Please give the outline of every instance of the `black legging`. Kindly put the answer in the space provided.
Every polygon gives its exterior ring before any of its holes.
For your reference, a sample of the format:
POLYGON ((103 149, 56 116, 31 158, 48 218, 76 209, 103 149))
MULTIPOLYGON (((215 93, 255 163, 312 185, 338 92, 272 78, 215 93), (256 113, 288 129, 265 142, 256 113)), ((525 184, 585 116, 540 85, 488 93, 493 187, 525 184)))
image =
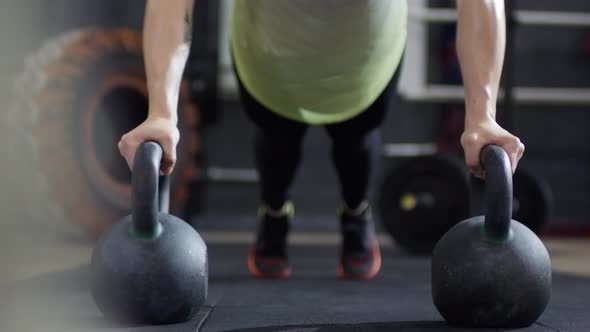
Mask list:
MULTIPOLYGON (((347 206, 354 209, 365 200, 370 200, 376 178, 377 168, 381 150, 381 136, 379 128, 383 122, 388 111, 393 105, 398 77, 396 73, 383 92, 373 104, 360 114, 346 121, 325 126, 333 144, 331 154, 339 179, 342 197, 347 206)), ((302 141, 308 127, 305 123, 293 121, 278 115, 269 110, 248 93, 241 82, 239 82, 242 104, 249 117, 257 126, 255 142, 255 159, 260 178, 262 203, 274 210, 279 210, 290 197, 291 186, 302 155, 302 141)))

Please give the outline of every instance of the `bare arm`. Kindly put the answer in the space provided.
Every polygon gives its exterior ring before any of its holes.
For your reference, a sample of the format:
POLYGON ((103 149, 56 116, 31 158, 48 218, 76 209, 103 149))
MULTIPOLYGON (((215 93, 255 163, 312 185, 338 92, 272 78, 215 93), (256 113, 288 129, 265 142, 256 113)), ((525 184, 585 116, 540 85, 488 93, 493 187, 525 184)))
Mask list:
POLYGON ((177 107, 182 76, 189 53, 192 30, 192 13, 194 0, 147 0, 143 31, 145 67, 149 97, 149 111, 147 119, 139 126, 123 136, 119 144, 119 148, 128 165, 132 169, 135 153, 139 145, 148 140, 155 140, 162 146, 164 153, 160 174, 167 175, 171 173, 176 162, 176 146, 180 139, 177 127, 178 116, 177 107))
POLYGON ((177 117, 176 110, 178 99, 180 82, 189 52, 192 29, 192 18, 193 0, 176 0, 172 1, 160 0, 148 0, 146 10, 143 33, 144 37, 144 44, 145 62, 148 85, 150 109, 150 116, 155 116, 169 118, 176 121, 177 117))
POLYGON ((468 119, 476 119, 487 116, 495 118, 495 108, 504 57, 505 45, 505 21, 503 0, 459 0, 459 18, 457 40, 457 49, 461 65, 462 73, 465 86, 466 104, 474 107, 468 107, 469 112, 467 115, 468 119))
POLYGON ((497 144, 503 147, 508 154, 514 171, 524 151, 524 146, 519 139, 501 128, 495 121, 497 96, 504 58, 506 35, 504 5, 504 0, 458 0, 458 9, 459 17, 457 39, 457 47, 464 84, 466 109, 465 122, 465 132, 462 137, 462 143, 465 150, 465 158, 467 163, 476 175, 482 175, 479 163, 479 156, 481 148, 488 144, 497 144))

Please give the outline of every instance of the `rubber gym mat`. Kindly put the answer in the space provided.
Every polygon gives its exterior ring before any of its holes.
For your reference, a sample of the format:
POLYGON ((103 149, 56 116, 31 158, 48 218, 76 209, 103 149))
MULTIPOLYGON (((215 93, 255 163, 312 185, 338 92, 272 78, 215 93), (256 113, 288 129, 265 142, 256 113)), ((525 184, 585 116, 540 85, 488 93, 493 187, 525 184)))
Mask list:
MULTIPOLYGON (((210 296, 207 304, 190 323, 153 327, 139 326, 127 327, 110 324, 103 319, 92 302, 88 292, 88 267, 60 272, 2 287, 3 303, 0 313, 0 331, 48 331, 185 332, 262 332, 279 331, 283 332, 370 331, 470 331, 447 326, 432 305, 429 280, 429 259, 409 257, 391 248, 383 248, 383 271, 377 278, 369 282, 340 281, 336 276, 338 248, 331 246, 294 246, 291 251, 294 274, 290 280, 261 280, 250 277, 246 269, 247 245, 210 245, 210 296), (20 322, 18 329, 11 329, 7 322, 20 322), (31 326, 43 328, 39 329, 26 328, 31 326)), ((571 277, 555 273, 552 301, 539 322, 528 328, 518 331, 553 331, 584 332, 590 331, 590 279, 571 277)))
MULTIPOLYGON (((409 257, 392 248, 383 248, 383 270, 377 278, 369 282, 340 281, 336 276, 338 248, 329 246, 315 247, 294 247, 291 251, 294 274, 290 280, 260 280, 249 277, 245 266, 246 246, 211 247, 211 284, 218 289, 223 289, 223 296, 217 304, 202 328, 201 332, 249 332, 290 331, 294 332, 355 331, 467 331, 447 326, 432 304, 430 289, 430 262, 428 258, 409 257)), ((590 331, 590 279, 578 278, 555 274, 552 301, 538 323, 521 331, 590 331)))

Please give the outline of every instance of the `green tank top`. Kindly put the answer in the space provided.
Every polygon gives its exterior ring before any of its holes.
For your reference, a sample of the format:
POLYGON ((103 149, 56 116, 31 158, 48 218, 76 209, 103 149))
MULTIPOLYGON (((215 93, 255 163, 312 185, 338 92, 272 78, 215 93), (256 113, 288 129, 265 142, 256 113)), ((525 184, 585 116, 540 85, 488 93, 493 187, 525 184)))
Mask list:
POLYGON ((262 104, 274 112, 290 119, 311 124, 326 124, 344 121, 362 112, 376 100, 391 79, 401 59, 406 38, 407 0, 235 0, 231 22, 231 48, 238 75, 247 91, 262 104))

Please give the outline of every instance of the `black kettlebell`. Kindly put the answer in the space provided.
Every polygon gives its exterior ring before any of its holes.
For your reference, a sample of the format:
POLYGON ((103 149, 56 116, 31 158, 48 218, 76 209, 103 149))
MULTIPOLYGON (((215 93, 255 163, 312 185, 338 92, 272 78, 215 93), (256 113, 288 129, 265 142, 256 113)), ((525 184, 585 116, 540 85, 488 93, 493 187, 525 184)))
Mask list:
POLYGON ((517 328, 529 326, 534 323, 544 311, 550 299, 552 279, 550 257, 544 245, 532 231, 522 224, 511 219, 512 209, 512 180, 510 163, 507 155, 500 146, 490 145, 482 149, 481 160, 486 176, 486 215, 468 219, 455 226, 444 235, 434 249, 431 270, 432 295, 435 306, 449 324, 465 327, 517 328))
POLYGON ((146 142, 139 147, 136 153, 132 174, 132 214, 116 224, 101 237, 92 255, 91 268, 91 291, 98 308, 110 319, 138 324, 166 324, 184 322, 194 316, 206 300, 208 287, 208 267, 207 248, 201 237, 192 227, 182 220, 169 214, 158 211, 158 182, 162 150, 158 143, 146 142))

